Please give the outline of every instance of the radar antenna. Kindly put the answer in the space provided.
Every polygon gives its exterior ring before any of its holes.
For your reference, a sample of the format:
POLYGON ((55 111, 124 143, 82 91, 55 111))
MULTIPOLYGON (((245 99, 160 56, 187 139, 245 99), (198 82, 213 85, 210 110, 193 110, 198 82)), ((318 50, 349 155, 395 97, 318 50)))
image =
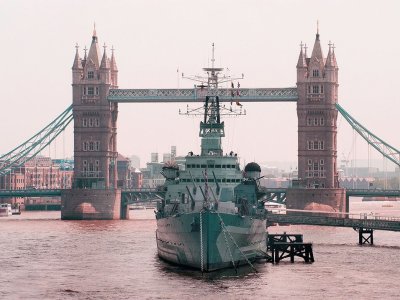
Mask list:
POLYGON ((195 87, 196 93, 201 101, 204 102, 203 106, 196 108, 190 109, 188 105, 185 113, 179 112, 182 115, 204 116, 204 120, 200 122, 200 129, 199 136, 202 138, 201 143, 201 156, 214 155, 223 155, 221 138, 225 136, 224 126, 224 122, 221 122, 221 116, 232 116, 245 115, 246 111, 242 107, 238 100, 235 100, 238 108, 226 108, 224 104, 221 108, 219 98, 222 95, 218 88, 220 84, 227 82, 231 82, 232 90, 231 88, 232 97, 240 98, 239 90, 240 86, 239 81, 237 91, 234 87, 234 80, 244 79, 244 74, 240 77, 233 77, 225 75, 222 75, 224 68, 215 67, 215 58, 214 53, 215 50, 213 42, 212 47, 212 51, 211 68, 207 67, 202 70, 207 74, 203 76, 198 75, 185 77, 182 73, 182 77, 196 82, 200 82, 201 84, 195 87))

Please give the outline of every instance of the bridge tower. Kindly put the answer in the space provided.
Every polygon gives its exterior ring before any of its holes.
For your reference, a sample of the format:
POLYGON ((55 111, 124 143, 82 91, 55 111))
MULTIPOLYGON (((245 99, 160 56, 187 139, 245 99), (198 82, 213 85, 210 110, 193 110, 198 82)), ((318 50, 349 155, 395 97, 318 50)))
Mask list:
POLYGON ((307 58, 307 47, 302 43, 297 65, 297 80, 298 100, 297 104, 298 124, 298 182, 287 192, 287 208, 337 211, 343 211, 345 207, 345 191, 339 187, 337 165, 337 111, 335 104, 338 100, 338 69, 333 44, 329 43, 329 49, 327 57, 323 56, 318 29, 311 57, 307 58))
POLYGON ((118 110, 118 103, 108 103, 107 98, 110 88, 117 88, 118 72, 113 49, 112 50, 111 58, 108 57, 105 44, 102 57, 100 52, 96 30, 94 29, 90 48, 88 54, 86 49, 82 60, 79 55, 77 45, 72 71, 73 112, 74 120, 74 169, 73 188, 62 193, 62 206, 61 215, 62 219, 120 219, 121 192, 117 188, 117 170, 116 161, 118 153, 116 147, 116 126, 118 110))

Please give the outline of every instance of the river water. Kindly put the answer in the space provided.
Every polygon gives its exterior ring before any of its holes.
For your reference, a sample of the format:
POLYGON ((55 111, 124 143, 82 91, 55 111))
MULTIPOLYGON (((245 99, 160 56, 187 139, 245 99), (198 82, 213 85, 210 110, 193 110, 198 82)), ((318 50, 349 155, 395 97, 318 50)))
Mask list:
MULTIPOLYGON (((23 212, 22 216, 0 217, 0 299, 215 299, 220 296, 229 299, 281 299, 285 298, 312 299, 330 298, 341 299, 400 299, 398 284, 400 277, 400 233, 380 231, 374 231, 374 246, 358 246, 358 235, 353 229, 326 227, 300 226, 276 226, 268 228, 270 233, 303 233, 305 241, 313 241, 315 264, 306 264, 298 259, 293 263, 281 262, 277 265, 261 262, 255 264, 258 274, 253 273, 248 267, 240 268, 237 275, 232 269, 202 275, 201 272, 170 265, 158 259, 156 252, 154 213, 150 210, 142 211, 131 211, 132 220, 120 221, 60 221, 60 212, 23 212)), ((368 212, 375 211, 400 216, 400 202, 363 202, 356 200, 349 206, 352 212, 368 212)))

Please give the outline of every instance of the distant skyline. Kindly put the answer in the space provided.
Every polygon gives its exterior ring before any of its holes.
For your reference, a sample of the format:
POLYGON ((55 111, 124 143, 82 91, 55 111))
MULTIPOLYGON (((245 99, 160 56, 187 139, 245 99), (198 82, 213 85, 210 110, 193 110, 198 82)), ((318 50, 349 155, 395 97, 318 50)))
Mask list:
MULTIPOLYGON (((229 69, 231 74, 245 74, 245 79, 240 81, 241 87, 292 87, 296 85, 296 67, 300 42, 307 43, 309 56, 315 39, 317 19, 325 57, 329 41, 335 44, 335 52, 339 67, 339 103, 352 115, 374 133, 395 147, 400 149, 400 136, 398 132, 398 113, 400 109, 400 96, 398 89, 400 62, 400 41, 398 36, 400 1, 390 1, 373 1, 225 1, 206 0, 201 2, 178 0, 154 1, 9 1, 1 1, 0 20, 0 33, 2 38, 0 78, 2 83, 0 133, 0 153, 7 152, 36 133, 63 111, 72 102, 71 69, 77 42, 82 56, 84 46, 90 45, 94 21, 100 45, 106 43, 108 54, 114 45, 119 74, 119 88, 189 88, 193 84, 180 78, 180 73, 200 74, 201 68, 208 65, 211 54, 211 43, 216 45, 216 64, 229 69)), ((123 156, 139 155, 142 165, 149 160, 151 152, 168 153, 171 145, 176 145, 180 156, 190 151, 199 152, 200 142, 198 135, 200 118, 180 116, 178 110, 186 110, 186 104, 119 104, 118 150, 123 156)), ((245 103, 246 116, 226 119, 226 137, 224 141, 224 152, 236 151, 243 161, 297 161, 297 119, 295 103, 245 103)), ((359 135, 355 147, 352 129, 340 115, 338 121, 338 159, 364 159, 368 157, 368 148, 359 135), (356 148, 357 156, 351 151, 356 148)), ((45 150, 42 155, 61 156, 73 156, 72 124, 68 130, 57 141, 57 149, 45 150)), ((370 158, 377 159, 382 156, 371 149, 370 158)))

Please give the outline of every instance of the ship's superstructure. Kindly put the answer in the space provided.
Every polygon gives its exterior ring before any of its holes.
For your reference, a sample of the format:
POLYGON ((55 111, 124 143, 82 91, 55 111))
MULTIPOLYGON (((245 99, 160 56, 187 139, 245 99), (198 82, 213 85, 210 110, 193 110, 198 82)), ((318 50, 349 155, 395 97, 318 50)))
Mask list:
MULTIPOLYGON (((258 178, 261 170, 257 164, 253 163, 246 166, 246 176, 240 168, 239 159, 235 153, 224 154, 221 140, 224 135, 224 122, 220 122, 223 114, 241 113, 241 105, 238 112, 220 106, 218 95, 218 85, 222 82, 230 81, 234 79, 218 76, 223 69, 214 67, 214 47, 213 45, 212 67, 203 69, 207 74, 206 78, 195 77, 194 79, 202 83, 200 87, 204 94, 202 110, 203 119, 200 123, 201 151, 199 155, 191 152, 186 156, 185 170, 179 170, 178 166, 173 163, 164 166, 163 171, 166 181, 163 188, 165 195, 157 210, 157 242, 158 252, 160 257, 171 262, 201 269, 203 271, 210 271, 231 266, 236 266, 240 263, 249 263, 266 250, 266 225, 264 203, 261 199, 263 194, 258 191, 258 178)), ((194 114, 198 114, 198 110, 193 110, 194 114)))

